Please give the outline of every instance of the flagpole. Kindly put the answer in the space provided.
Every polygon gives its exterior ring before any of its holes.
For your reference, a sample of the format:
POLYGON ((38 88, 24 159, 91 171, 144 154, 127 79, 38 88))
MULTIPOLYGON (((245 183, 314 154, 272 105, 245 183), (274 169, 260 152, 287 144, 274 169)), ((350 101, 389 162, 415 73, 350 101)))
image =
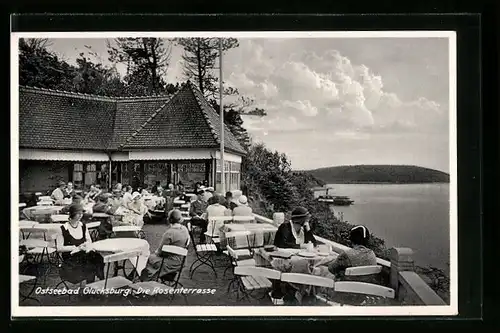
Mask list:
POLYGON ((220 136, 220 158, 221 164, 220 162, 221 168, 221 192, 223 196, 225 193, 225 170, 224 166, 225 162, 224 157, 224 122, 223 99, 223 81, 222 58, 222 37, 219 40, 219 65, 220 75, 219 80, 220 100, 219 104, 220 104, 220 122, 221 127, 220 136))

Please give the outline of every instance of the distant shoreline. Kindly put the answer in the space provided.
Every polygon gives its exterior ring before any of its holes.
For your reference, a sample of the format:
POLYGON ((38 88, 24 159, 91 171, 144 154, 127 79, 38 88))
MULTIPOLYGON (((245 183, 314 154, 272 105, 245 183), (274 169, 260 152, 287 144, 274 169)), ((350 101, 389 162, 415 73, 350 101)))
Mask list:
POLYGON ((341 166, 322 168, 300 172, 309 174, 319 181, 316 182, 318 186, 326 184, 379 184, 390 185, 394 184, 398 185, 405 184, 443 184, 450 183, 450 175, 444 172, 432 169, 417 166, 405 165, 351 165, 347 166, 341 166))
POLYGON ((356 184, 363 185, 361 184, 370 185, 378 185, 376 184, 385 185, 409 185, 430 184, 451 184, 448 182, 375 182, 361 181, 357 182, 355 181, 351 181, 349 182, 331 182, 327 184, 325 184, 325 186, 335 184, 341 185, 350 184, 356 184))

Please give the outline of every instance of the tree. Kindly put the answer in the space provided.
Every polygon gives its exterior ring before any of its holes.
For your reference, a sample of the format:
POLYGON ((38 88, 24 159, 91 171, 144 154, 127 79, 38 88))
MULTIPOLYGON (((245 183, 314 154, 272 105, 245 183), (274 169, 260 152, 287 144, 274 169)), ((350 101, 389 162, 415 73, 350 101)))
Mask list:
POLYGON ((50 43, 47 39, 19 39, 19 84, 22 85, 61 90, 73 90, 71 85, 75 72, 75 68, 64 61, 60 60, 54 53, 48 51, 46 48, 50 43))
MULTIPOLYGON (((195 82, 202 93, 207 99, 215 99, 219 90, 218 84, 219 80, 218 76, 214 72, 218 65, 217 61, 219 58, 219 38, 178 38, 174 41, 179 45, 183 47, 185 53, 182 55, 184 70, 184 74, 186 78, 195 82)), ((224 38, 222 41, 222 51, 225 52, 231 49, 239 46, 238 40, 234 38, 224 38)))
POLYGON ((93 63, 84 53, 80 53, 80 57, 76 59, 77 65, 76 75, 73 80, 73 83, 75 90, 82 93, 111 96, 123 96, 125 93, 125 84, 121 79, 115 67, 106 67, 99 63, 93 63))
POLYGON ((108 41, 107 45, 108 47, 109 61, 116 63, 124 63, 127 67, 127 73, 124 79, 127 85, 127 91, 129 95, 148 95, 164 93, 166 84, 163 78, 166 75, 171 55, 171 44, 163 39, 157 38, 118 38, 114 40, 115 46, 108 41))

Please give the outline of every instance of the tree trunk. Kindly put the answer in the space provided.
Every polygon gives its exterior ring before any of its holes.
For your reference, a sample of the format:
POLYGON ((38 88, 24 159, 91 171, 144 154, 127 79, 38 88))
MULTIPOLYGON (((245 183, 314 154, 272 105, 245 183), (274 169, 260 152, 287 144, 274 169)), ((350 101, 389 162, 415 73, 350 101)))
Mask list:
POLYGON ((203 95, 204 95, 203 78, 202 72, 201 55, 201 48, 200 41, 201 41, 198 37, 197 42, 196 55, 197 59, 198 75, 199 88, 202 94, 203 95))

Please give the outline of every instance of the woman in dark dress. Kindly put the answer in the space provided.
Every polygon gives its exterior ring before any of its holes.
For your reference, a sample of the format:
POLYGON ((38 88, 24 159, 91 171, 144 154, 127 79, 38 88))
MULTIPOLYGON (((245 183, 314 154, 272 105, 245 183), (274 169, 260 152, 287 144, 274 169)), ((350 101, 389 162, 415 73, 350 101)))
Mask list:
POLYGON ((274 245, 279 248, 298 248, 296 249, 307 248, 307 243, 311 243, 316 247, 317 242, 312 232, 309 224, 310 216, 309 212, 304 207, 297 207, 292 213, 291 220, 290 222, 281 224, 276 233, 274 241, 274 245))
POLYGON ((84 282, 89 283, 94 282, 96 276, 100 279, 104 279, 104 263, 101 255, 93 251, 87 252, 87 248, 92 241, 87 228, 81 221, 83 214, 83 207, 78 205, 72 205, 69 211, 69 221, 61 226, 61 232, 58 236, 57 241, 57 250, 62 254, 63 262, 60 268, 60 276, 63 281, 67 281, 73 284, 84 282))

